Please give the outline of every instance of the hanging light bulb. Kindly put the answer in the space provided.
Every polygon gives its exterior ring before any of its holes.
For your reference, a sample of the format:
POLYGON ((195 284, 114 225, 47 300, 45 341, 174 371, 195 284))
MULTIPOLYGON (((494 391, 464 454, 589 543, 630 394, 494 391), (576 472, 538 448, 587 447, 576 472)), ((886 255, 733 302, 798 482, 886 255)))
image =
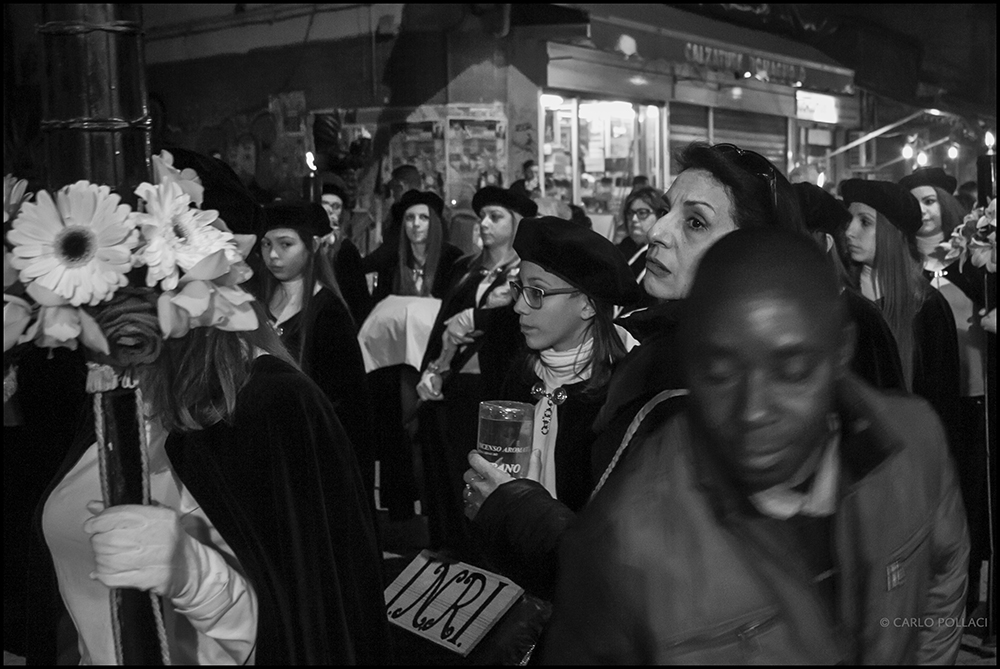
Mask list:
POLYGON ((911 144, 906 144, 903 148, 901 153, 903 158, 907 160, 911 159, 914 154, 914 150, 911 144))
POLYGON ((309 170, 313 173, 316 169, 315 158, 313 152, 307 150, 306 155, 306 164, 309 170))
POLYGON ((959 151, 957 145, 951 145, 948 150, 947 155, 950 160, 956 160, 959 155, 959 151))
POLYGON ((917 155, 916 159, 917 165, 921 167, 926 166, 928 160, 928 156, 924 151, 920 151, 917 155))
POLYGON ((817 177, 817 186, 821 187, 822 188, 826 182, 826 178, 825 173, 821 172, 820 172, 817 177))
POLYGON ((992 149, 995 145, 995 135, 990 131, 985 132, 985 144, 988 149, 992 149))

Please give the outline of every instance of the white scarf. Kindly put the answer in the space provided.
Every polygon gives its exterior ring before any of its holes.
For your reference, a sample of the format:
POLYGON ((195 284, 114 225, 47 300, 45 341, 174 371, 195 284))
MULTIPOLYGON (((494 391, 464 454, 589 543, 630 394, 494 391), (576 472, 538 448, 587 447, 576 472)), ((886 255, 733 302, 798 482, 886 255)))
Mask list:
POLYGON ((593 352, 593 337, 579 346, 565 351, 559 352, 549 349, 540 352, 540 359, 535 365, 534 370, 548 395, 538 400, 535 406, 532 447, 541 451, 541 470, 540 483, 557 499, 556 483, 555 447, 558 430, 558 405, 553 400, 552 394, 558 388, 589 379, 592 373, 591 364, 593 352))
POLYGON ((837 490, 840 474, 839 446, 840 442, 840 420, 833 416, 830 423, 835 427, 818 462, 807 461, 791 480, 750 496, 750 500, 758 510, 765 515, 782 520, 786 520, 798 514, 814 517, 824 517, 832 515, 836 511, 837 490), (809 489, 804 492, 798 492, 795 487, 805 482, 814 471, 816 476, 809 489))

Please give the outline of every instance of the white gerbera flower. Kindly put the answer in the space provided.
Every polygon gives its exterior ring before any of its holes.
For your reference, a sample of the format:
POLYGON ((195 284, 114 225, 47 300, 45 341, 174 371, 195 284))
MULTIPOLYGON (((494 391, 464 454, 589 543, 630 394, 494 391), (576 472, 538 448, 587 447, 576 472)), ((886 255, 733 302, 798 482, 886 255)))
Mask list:
POLYGON ((181 270, 188 271, 203 259, 220 250, 226 250, 235 244, 233 235, 212 225, 219 215, 215 210, 204 211, 191 207, 190 197, 184 193, 177 183, 165 179, 157 186, 147 183, 140 184, 135 193, 146 202, 146 212, 133 214, 133 218, 141 228, 146 244, 139 252, 140 259, 148 266, 147 285, 154 286, 158 281, 164 290, 172 290, 177 287, 181 270))
POLYGON ((55 203, 47 191, 39 191, 35 202, 24 202, 7 239, 14 245, 12 265, 20 271, 20 280, 26 284, 33 281, 66 299, 75 307, 85 303, 95 305, 111 297, 117 288, 128 284, 126 273, 132 268, 131 251, 138 242, 135 225, 129 218, 130 206, 120 203, 120 198, 107 187, 80 181, 58 190, 55 203))

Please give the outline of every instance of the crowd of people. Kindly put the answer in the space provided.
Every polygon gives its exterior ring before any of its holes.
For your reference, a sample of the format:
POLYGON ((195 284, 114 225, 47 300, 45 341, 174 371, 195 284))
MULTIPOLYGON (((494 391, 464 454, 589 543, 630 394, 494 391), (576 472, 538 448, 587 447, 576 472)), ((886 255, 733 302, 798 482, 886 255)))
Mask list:
MULTIPOLYGON (((987 270, 946 256, 940 248, 969 211, 941 168, 919 169, 898 183, 850 179, 835 194, 809 183, 792 183, 765 157, 730 144, 692 143, 676 156, 680 169, 666 191, 638 182, 624 199, 612 240, 593 230, 584 210, 545 194, 532 161, 509 188, 486 184, 474 194, 475 244, 466 245, 439 195, 425 190, 414 167, 394 171, 380 246, 363 256, 345 233, 353 199, 336 178, 324 181, 319 202, 278 201, 259 208, 223 161, 174 150, 174 167, 193 169, 228 232, 256 236, 245 258, 254 276, 236 287, 256 316, 253 326, 227 327, 223 318, 169 336, 158 359, 135 372, 149 422, 153 505, 100 505, 100 444, 82 387, 86 374, 83 356, 22 354, 20 376, 58 366, 62 403, 22 382, 14 438, 22 449, 47 445, 48 461, 16 499, 31 557, 24 557, 32 587, 8 614, 27 641, 13 646, 36 662, 113 663, 123 641, 112 635, 107 596, 121 587, 162 596, 167 643, 175 660, 195 663, 393 663, 384 609, 379 514, 395 522, 425 515, 434 552, 500 573, 552 605, 552 615, 529 658, 534 663, 954 663, 965 617, 979 605, 980 563, 991 559, 984 358, 992 325, 985 319, 987 270), (530 465, 519 477, 496 466, 476 450, 481 401, 520 401, 533 409, 530 465)), ((15 226, 7 245, 39 243, 15 226)))

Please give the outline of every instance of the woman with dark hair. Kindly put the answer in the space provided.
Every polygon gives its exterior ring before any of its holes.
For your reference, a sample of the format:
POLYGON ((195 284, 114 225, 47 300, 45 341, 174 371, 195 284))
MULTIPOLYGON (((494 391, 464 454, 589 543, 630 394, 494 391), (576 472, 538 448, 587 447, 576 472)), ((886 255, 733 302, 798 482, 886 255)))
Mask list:
POLYGON ((626 259, 631 270, 637 281, 641 284, 645 271, 645 258, 648 247, 647 232, 661 215, 663 210, 663 192, 650 186, 644 186, 632 190, 626 197, 622 206, 621 217, 625 235, 617 245, 618 249, 626 259))
MULTIPOLYGON (((456 263, 462 254, 461 250, 446 241, 442 219, 444 203, 436 193, 409 190, 392 207, 394 226, 402 231, 394 253, 372 253, 362 261, 364 273, 377 272, 377 282, 372 296, 376 306, 372 317, 403 318, 402 309, 411 314, 412 301, 383 302, 389 295, 441 299, 453 282, 456 263)), ((369 371, 368 378, 373 395, 379 398, 382 413, 375 427, 380 477, 380 503, 388 510, 390 521, 406 520, 414 515, 414 502, 418 497, 418 488, 414 473, 412 442, 414 426, 411 420, 417 405, 416 386, 420 373, 410 364, 394 364, 369 371)), ((366 346, 373 347, 381 344, 385 347, 410 346, 413 342, 394 342, 366 341, 366 346)))
MULTIPOLYGON (((514 363, 498 398, 535 404, 532 446, 536 453, 531 488, 551 504, 554 500, 574 514, 584 506, 594 486, 589 448, 595 438, 592 427, 615 367, 627 352, 612 319, 613 305, 631 305, 642 296, 623 258, 608 239, 569 221, 550 217, 523 220, 513 244, 522 260, 519 280, 511 284, 526 348, 521 354, 520 364, 514 363)), ((559 535, 545 536, 545 525, 535 525, 532 514, 526 510, 511 477, 473 452, 467 456, 471 467, 465 474, 465 509, 490 561, 520 584, 526 587, 550 576, 533 557, 540 548, 546 553, 559 535), (492 502, 481 515, 478 510, 488 498, 492 502)))
POLYGON ((451 284, 456 262, 463 254, 460 249, 446 241, 442 216, 445 203, 435 193, 411 190, 404 194, 399 202, 393 204, 392 212, 396 225, 405 233, 400 235, 396 253, 382 257, 380 264, 367 263, 369 256, 363 261, 365 273, 378 272, 377 284, 371 296, 376 304, 388 295, 443 297, 446 290, 451 284))
POLYGON ((647 233, 649 243, 642 289, 658 303, 629 315, 621 323, 642 345, 633 349, 619 367, 609 387, 608 398, 594 426, 601 435, 599 449, 604 455, 595 457, 595 462, 606 465, 632 419, 643 405, 661 391, 685 388, 675 338, 683 304, 700 258, 714 242, 735 229, 747 227, 776 227, 807 235, 798 199, 791 185, 774 165, 761 155, 729 144, 711 145, 694 141, 678 155, 681 170, 663 198, 663 212, 647 233))
POLYGON ((517 278, 520 261, 512 245, 517 228, 522 218, 536 215, 537 207, 533 201, 515 192, 494 186, 479 189, 473 199, 473 207, 480 218, 481 253, 463 258, 456 270, 456 281, 446 292, 430 335, 417 392, 423 404, 419 418, 419 440, 423 449, 426 502, 433 547, 446 547, 462 555, 474 549, 462 511, 462 475, 467 466, 466 457, 470 444, 476 440, 479 401, 496 397, 503 379, 517 349, 517 317, 511 308, 513 299, 509 283, 517 278))
POLYGON ((984 360, 986 353, 986 335, 980 320, 980 311, 985 305, 984 270, 967 261, 962 267, 957 258, 948 260, 939 245, 950 238, 954 230, 963 224, 966 213, 962 204, 951 194, 957 182, 940 168, 921 168, 899 181, 920 203, 922 218, 916 241, 923 259, 924 276, 949 303, 955 323, 960 363, 957 433, 950 443, 956 461, 972 539, 972 557, 970 561, 970 607, 979 601, 978 587, 981 561, 988 558, 989 519, 986 513, 987 504, 986 419, 984 360))
POLYGON ((917 200, 902 186, 888 182, 851 179, 840 184, 844 200, 853 216, 845 232, 852 264, 849 268, 853 284, 864 296, 878 304, 897 342, 907 390, 926 398, 939 414, 951 437, 955 436, 960 367, 956 329, 951 308, 938 290, 929 285, 922 275, 921 258, 916 243, 916 235, 921 226, 921 211, 917 200))
POLYGON ((366 486, 374 503, 374 422, 371 396, 367 381, 355 323, 342 296, 326 255, 320 251, 318 238, 328 229, 326 213, 315 203, 279 203, 265 206, 265 221, 260 233, 260 252, 267 270, 262 280, 262 299, 284 344, 303 370, 329 398, 354 447, 366 486))

